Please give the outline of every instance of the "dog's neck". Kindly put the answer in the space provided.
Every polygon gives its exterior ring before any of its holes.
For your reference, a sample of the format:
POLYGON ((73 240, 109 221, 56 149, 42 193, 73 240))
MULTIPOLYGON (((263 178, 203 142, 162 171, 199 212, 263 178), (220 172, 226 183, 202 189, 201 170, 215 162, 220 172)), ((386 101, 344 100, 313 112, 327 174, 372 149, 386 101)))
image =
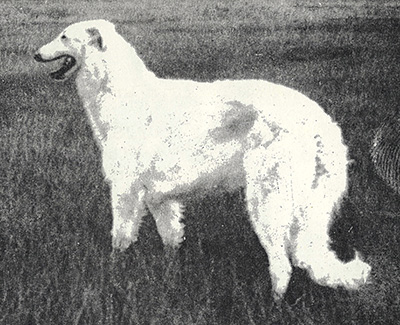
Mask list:
POLYGON ((133 48, 129 48, 129 53, 115 53, 113 56, 109 51, 103 52, 91 53, 85 57, 87 58, 81 67, 76 80, 79 94, 91 122, 95 135, 99 139, 103 139, 107 137, 110 125, 116 125, 110 120, 116 116, 115 110, 119 110, 124 107, 127 109, 135 109, 136 123, 135 127, 138 131, 142 128, 145 128, 148 123, 150 114, 147 108, 142 105, 144 98, 154 95, 158 78, 150 71, 136 54, 133 48), (109 102, 105 106, 103 102, 109 102))
POLYGON ((129 51, 124 51, 111 54, 109 49, 104 52, 90 53, 81 67, 77 77, 77 83, 83 85, 85 89, 92 89, 90 93, 97 94, 101 91, 108 91, 118 95, 129 93, 133 93, 139 88, 145 87, 150 88, 156 83, 157 77, 149 70, 138 56, 133 48, 129 48, 129 51), (124 84, 117 84, 122 82, 124 84))

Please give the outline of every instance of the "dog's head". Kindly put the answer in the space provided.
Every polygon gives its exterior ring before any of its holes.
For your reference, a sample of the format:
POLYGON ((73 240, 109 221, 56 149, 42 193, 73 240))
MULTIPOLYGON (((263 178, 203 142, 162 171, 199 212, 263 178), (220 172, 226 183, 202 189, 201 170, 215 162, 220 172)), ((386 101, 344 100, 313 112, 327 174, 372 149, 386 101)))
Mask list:
POLYGON ((74 72, 78 70, 90 52, 105 52, 107 49, 107 39, 109 35, 115 35, 115 27, 112 23, 105 20, 93 20, 89 21, 85 21, 73 24, 66 28, 63 32, 59 34, 57 38, 40 48, 34 55, 34 59, 39 62, 48 62, 58 60, 62 61, 61 67, 57 70, 51 73, 51 77, 57 80, 64 80, 70 77, 74 72))

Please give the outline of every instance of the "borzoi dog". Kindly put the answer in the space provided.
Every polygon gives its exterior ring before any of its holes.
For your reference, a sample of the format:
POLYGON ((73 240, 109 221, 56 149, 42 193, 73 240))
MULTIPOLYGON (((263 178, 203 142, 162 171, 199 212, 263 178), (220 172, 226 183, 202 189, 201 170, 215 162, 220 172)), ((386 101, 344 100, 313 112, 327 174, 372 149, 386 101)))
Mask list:
POLYGON ((113 24, 102 19, 76 23, 66 28, 57 38, 38 50, 34 58, 41 62, 59 60, 62 64, 60 69, 50 75, 59 81, 75 75, 78 92, 88 115, 97 144, 101 148, 104 174, 111 187, 113 216, 112 241, 113 248, 123 250, 136 241, 142 217, 150 210, 164 244, 179 248, 184 236, 183 215, 185 194, 209 191, 216 187, 224 187, 227 192, 244 188, 248 214, 255 232, 268 255, 274 296, 279 298, 285 293, 294 266, 307 270, 312 279, 322 285, 355 289, 367 281, 371 266, 362 261, 357 252, 355 259, 347 263, 341 262, 330 248, 329 230, 334 209, 339 205, 347 186, 347 148, 342 142, 341 130, 317 104, 294 90, 261 80, 217 81, 210 83, 181 80, 160 79, 148 70, 133 48, 117 32, 113 24))

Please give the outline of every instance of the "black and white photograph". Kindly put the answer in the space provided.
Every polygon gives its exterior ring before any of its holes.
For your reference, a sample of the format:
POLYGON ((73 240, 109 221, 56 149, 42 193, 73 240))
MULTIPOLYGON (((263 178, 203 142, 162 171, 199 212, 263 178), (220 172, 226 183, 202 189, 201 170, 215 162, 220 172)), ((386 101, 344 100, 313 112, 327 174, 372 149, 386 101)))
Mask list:
POLYGON ((389 0, 84 0, 18 0, 0 2, 0 325, 75 325, 94 324, 117 325, 185 325, 400 324, 400 1, 389 0))

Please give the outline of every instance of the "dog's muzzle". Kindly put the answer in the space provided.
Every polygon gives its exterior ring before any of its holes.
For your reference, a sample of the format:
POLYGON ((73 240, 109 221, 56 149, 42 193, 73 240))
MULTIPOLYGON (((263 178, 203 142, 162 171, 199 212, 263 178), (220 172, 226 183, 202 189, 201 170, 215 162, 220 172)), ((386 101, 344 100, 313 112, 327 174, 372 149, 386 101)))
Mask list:
POLYGON ((43 59, 40 53, 37 53, 34 55, 34 59, 39 62, 45 62, 47 61, 43 59))
POLYGON ((76 64, 76 59, 73 57, 69 55, 63 55, 56 57, 52 59, 44 59, 40 53, 36 53, 33 58, 37 61, 47 63, 45 62, 50 62, 58 60, 63 59, 63 62, 61 68, 55 71, 50 73, 50 76, 54 79, 58 80, 62 80, 66 78, 66 73, 72 69, 76 64))

